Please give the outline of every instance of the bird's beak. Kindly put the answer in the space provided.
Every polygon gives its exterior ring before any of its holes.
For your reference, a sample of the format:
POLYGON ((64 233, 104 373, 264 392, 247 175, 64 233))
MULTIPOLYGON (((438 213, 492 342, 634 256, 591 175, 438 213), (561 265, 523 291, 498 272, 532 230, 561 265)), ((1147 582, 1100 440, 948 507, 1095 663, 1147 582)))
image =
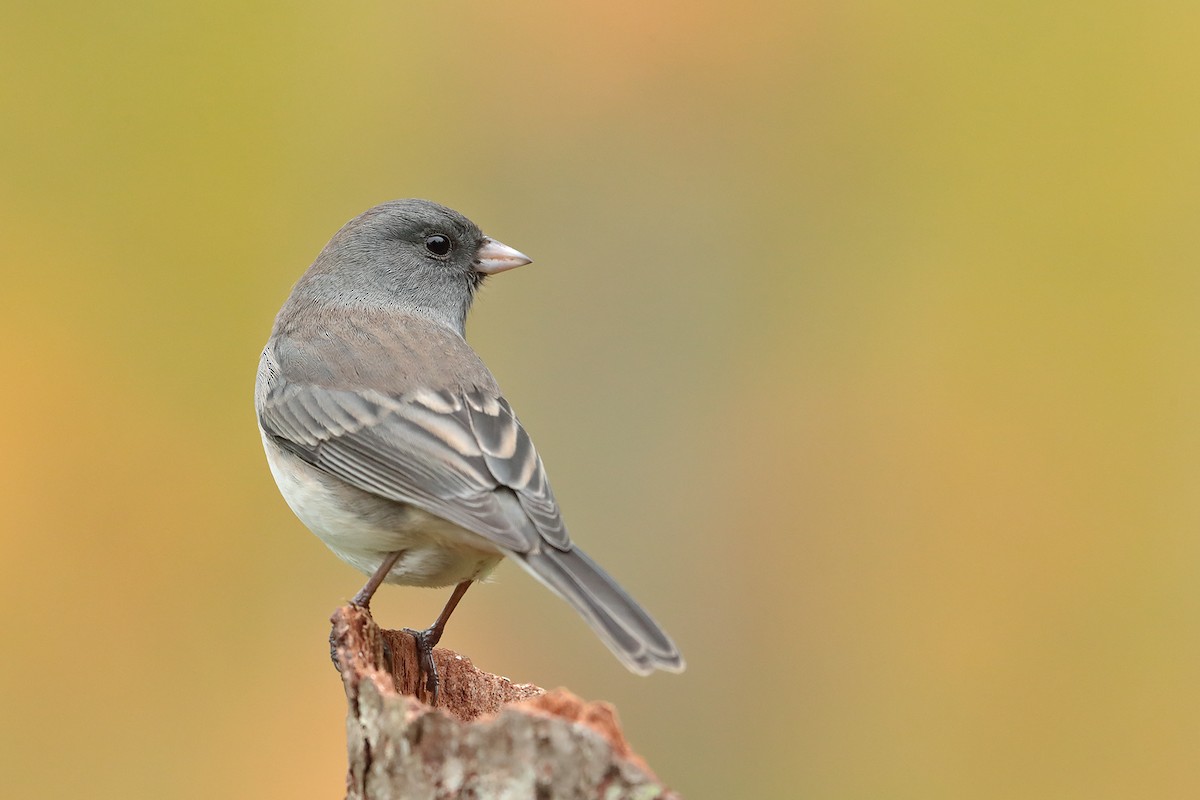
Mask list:
POLYGON ((485 238, 483 243, 478 250, 473 263, 476 271, 485 274, 494 274, 531 263, 531 259, 517 250, 491 238, 485 238))

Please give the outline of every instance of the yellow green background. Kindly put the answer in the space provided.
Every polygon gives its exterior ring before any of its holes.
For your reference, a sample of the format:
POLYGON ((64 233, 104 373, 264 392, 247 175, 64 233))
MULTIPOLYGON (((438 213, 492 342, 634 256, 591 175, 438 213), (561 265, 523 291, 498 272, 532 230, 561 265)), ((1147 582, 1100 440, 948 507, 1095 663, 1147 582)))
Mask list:
MULTIPOLYGON (((1195 3, 697 2, 514 3, 389 1, 345 3, 8 3, 0 13, 0 606, 5 618, 0 677, 0 795, 7 797, 331 798, 344 791, 344 696, 326 655, 327 615, 362 583, 294 519, 276 492, 261 454, 250 395, 259 351, 289 286, 343 221, 384 199, 422 195, 458 208, 536 263, 490 281, 467 330, 536 439, 573 532, 675 635, 690 663, 685 675, 630 676, 568 608, 510 564, 466 598, 443 641, 494 672, 616 702, 631 740, 666 781, 693 798, 1186 798, 1200 796, 1200 235, 1200 5, 1195 3)), ((385 588, 375 614, 391 627, 428 624, 446 593, 385 588)))

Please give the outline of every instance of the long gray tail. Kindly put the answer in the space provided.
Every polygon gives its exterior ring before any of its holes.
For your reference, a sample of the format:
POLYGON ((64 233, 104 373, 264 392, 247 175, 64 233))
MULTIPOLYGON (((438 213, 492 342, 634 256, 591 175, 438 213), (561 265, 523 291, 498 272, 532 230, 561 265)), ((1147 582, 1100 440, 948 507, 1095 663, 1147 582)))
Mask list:
POLYGON ((645 675, 657 669, 679 672, 686 667, 683 658, 670 638, 646 612, 605 572, 576 546, 565 551, 544 545, 535 552, 511 554, 517 562, 571 605, 583 616, 618 658, 633 672, 645 675))

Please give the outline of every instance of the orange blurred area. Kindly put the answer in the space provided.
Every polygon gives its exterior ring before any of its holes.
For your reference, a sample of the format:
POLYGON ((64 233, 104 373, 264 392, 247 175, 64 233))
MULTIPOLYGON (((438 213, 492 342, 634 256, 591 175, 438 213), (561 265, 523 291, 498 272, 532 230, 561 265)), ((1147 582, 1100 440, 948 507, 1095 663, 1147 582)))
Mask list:
MULTIPOLYGON (((266 471, 250 399, 258 355, 287 290, 342 222, 386 198, 424 196, 458 208, 536 263, 488 282, 467 330, 537 442, 573 535, 675 635, 690 665, 684 675, 630 676, 567 607, 510 565, 465 599, 443 642, 496 673, 615 702, 631 741, 663 779, 689 797, 1127 798, 1200 796, 1200 499, 1199 334, 1200 6, 770 3, 557 5, 368 3, 351 7, 284 4, 19 4, 0 13, 0 353, 6 372, 0 399, 0 596, 10 620, 0 672, 0 797, 333 798, 344 791, 344 696, 327 658, 328 613, 363 583, 289 513, 266 471)), ((374 611, 391 628, 432 622, 445 593, 385 587, 374 611)))

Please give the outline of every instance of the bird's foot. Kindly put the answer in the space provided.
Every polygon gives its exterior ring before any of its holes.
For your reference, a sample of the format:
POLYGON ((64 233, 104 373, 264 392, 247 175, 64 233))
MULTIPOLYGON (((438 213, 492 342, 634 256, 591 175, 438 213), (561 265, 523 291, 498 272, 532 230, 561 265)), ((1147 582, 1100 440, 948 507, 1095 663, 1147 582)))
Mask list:
POLYGON ((349 601, 349 605, 370 614, 370 604, 374 591, 367 592, 368 587, 364 587, 349 601))
POLYGON ((340 673, 341 671, 341 665, 338 653, 336 630, 331 630, 329 637, 329 650, 330 658, 336 670, 340 673))
POLYGON ((433 648, 440 639, 440 631, 432 627, 421 632, 406 627, 403 631, 413 636, 416 644, 418 663, 418 675, 416 693, 419 698, 421 692, 422 684, 430 699, 429 704, 436 707, 440 683, 437 668, 432 655, 433 648))

